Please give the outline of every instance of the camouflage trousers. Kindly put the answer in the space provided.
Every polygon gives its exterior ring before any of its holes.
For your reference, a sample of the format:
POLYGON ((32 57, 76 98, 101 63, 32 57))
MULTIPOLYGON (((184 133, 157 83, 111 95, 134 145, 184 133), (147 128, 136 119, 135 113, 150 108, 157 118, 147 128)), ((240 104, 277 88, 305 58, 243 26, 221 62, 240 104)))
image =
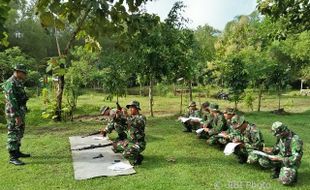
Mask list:
POLYGON ((24 117, 22 117, 22 125, 18 126, 16 124, 15 117, 8 117, 6 118, 7 120, 8 136, 7 141, 7 147, 8 151, 13 151, 18 150, 21 145, 21 141, 24 135, 25 128, 24 117))
POLYGON ((143 152, 146 146, 146 142, 142 141, 143 142, 133 142, 123 141, 119 141, 113 145, 113 151, 117 153, 122 153, 125 159, 126 158, 132 160, 136 160, 137 156, 142 152, 143 152))
POLYGON ((212 145, 217 145, 215 144, 221 145, 225 145, 230 142, 229 140, 222 137, 218 137, 217 135, 214 135, 210 137, 208 141, 209 144, 212 145))
POLYGON ((244 147, 240 148, 238 145, 235 149, 234 153, 241 162, 243 161, 248 163, 251 164, 257 163, 259 162, 260 156, 256 154, 253 153, 253 149, 247 149, 244 147))
POLYGON ((201 139, 209 139, 210 137, 210 135, 205 131, 200 132, 202 133, 197 134, 197 137, 201 139))
POLYGON ((188 122, 184 122, 186 123, 183 123, 184 128, 188 131, 196 130, 200 128, 200 125, 196 124, 198 125, 192 125, 188 122))
POLYGON ((295 182, 297 181, 297 171, 298 167, 296 166, 284 166, 283 163, 282 163, 278 161, 272 161, 269 159, 265 157, 261 157, 259 160, 259 163, 262 167, 267 168, 271 168, 273 172, 277 171, 279 172, 279 176, 278 180, 284 185, 291 185, 295 182))

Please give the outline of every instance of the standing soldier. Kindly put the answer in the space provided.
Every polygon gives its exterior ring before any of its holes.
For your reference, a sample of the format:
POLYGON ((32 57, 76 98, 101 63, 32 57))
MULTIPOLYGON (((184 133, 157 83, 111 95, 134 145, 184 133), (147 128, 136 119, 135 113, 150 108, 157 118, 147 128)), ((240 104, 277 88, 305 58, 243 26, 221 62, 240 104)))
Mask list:
POLYGON ((145 136, 146 117, 139 113, 140 107, 140 103, 137 101, 132 101, 126 106, 129 110, 128 124, 129 126, 130 136, 128 140, 121 142, 120 142, 112 147, 119 152, 123 152, 124 157, 130 160, 133 165, 140 165, 142 162, 144 158, 142 154, 140 153, 145 150, 146 145, 145 136))
POLYGON ((243 116, 236 115, 232 117, 231 122, 234 129, 239 131, 238 136, 236 132, 236 134, 233 138, 233 142, 237 142, 241 143, 240 145, 235 148, 235 153, 240 161, 238 162, 242 164, 246 162, 249 163, 254 163, 258 162, 259 156, 253 153, 253 150, 262 150, 264 145, 264 142, 262 134, 255 124, 248 123, 243 116))
POLYGON ((301 163, 303 152, 303 143, 299 136, 295 134, 295 133, 288 129, 288 127, 281 122, 278 121, 273 123, 272 127, 272 131, 273 135, 277 138, 277 141, 273 148, 264 148, 264 152, 271 153, 277 156, 270 158, 266 157, 262 157, 259 161, 262 166, 266 168, 272 168, 273 173, 271 178, 278 178, 281 183, 285 185, 291 185, 297 181, 297 171, 301 163))
POLYGON ((7 148, 9 152, 10 158, 9 163, 16 165, 24 165, 25 163, 18 159, 24 157, 30 157, 30 154, 25 154, 20 151, 21 141, 23 137, 25 128, 25 117, 27 109, 26 105, 28 98, 25 92, 23 82, 25 81, 27 73, 25 65, 19 64, 14 67, 14 73, 7 81, 3 83, 3 87, 6 100, 5 112, 7 121, 8 133, 7 148))

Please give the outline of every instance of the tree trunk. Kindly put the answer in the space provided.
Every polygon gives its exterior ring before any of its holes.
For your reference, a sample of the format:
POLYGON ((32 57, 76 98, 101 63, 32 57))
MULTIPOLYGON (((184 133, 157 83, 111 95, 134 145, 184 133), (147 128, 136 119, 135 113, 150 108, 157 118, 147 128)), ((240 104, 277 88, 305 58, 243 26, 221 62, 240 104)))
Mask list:
POLYGON ((281 108, 281 92, 279 88, 278 90, 278 110, 282 109, 281 108))
POLYGON ((57 101, 56 116, 55 121, 60 121, 62 120, 61 116, 62 110, 62 100, 64 88, 65 80, 64 81, 64 76, 59 76, 61 77, 58 77, 57 89, 57 93, 56 97, 57 101))
POLYGON ((175 83, 173 83, 174 96, 178 95, 177 94, 176 89, 177 91, 176 87, 177 88, 175 83))
POLYGON ((236 101, 234 101, 234 105, 235 103, 234 108, 236 110, 238 110, 238 102, 236 101))
POLYGON ((153 117, 154 117, 153 110, 153 79, 154 78, 150 77, 149 93, 149 107, 150 111, 149 109, 150 113, 150 116, 153 117))
POLYGON ((182 114, 183 104, 183 87, 181 87, 181 95, 180 93, 181 97, 180 95, 181 102, 180 100, 180 114, 182 114))
POLYGON ((259 88, 258 99, 258 107, 257 111, 260 112, 261 110, 261 103, 263 90, 261 85, 259 88))
POLYGON ((190 79, 188 84, 189 90, 189 100, 192 101, 193 101, 192 92, 192 82, 190 79))
POLYGON ((141 80, 139 83, 139 95, 142 96, 143 96, 143 91, 142 93, 143 86, 141 80))

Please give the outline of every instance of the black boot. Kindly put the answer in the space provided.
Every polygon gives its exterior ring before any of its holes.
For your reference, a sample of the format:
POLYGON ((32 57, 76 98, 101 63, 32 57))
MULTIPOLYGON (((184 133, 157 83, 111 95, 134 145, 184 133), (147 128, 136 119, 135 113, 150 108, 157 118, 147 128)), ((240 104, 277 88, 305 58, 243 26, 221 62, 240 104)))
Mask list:
POLYGON ((15 149, 15 151, 10 151, 9 154, 10 154, 10 158, 9 163, 13 164, 14 165, 25 165, 25 163, 19 160, 18 157, 18 153, 15 149))
POLYGON ((141 165, 142 162, 144 158, 143 155, 139 154, 136 159, 133 163, 133 165, 141 165))
POLYGON ((20 158, 27 158, 32 156, 29 154, 25 154, 21 152, 19 148, 18 147, 17 153, 17 157, 20 158))
POLYGON ((275 168, 272 168, 272 172, 271 177, 273 179, 279 178, 280 170, 282 168, 277 168, 279 167, 275 168))

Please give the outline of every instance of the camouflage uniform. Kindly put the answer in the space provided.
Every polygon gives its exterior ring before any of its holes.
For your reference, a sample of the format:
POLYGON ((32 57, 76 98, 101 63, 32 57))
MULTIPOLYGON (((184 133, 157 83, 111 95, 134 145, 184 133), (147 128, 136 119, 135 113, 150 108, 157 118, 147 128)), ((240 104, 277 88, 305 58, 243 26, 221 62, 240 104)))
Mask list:
POLYGON ((146 146, 145 136, 144 129, 145 131, 146 118, 142 115, 136 115, 129 118, 130 126, 130 138, 128 144, 125 149, 123 153, 124 157, 129 159, 136 160, 137 158, 140 154, 145 148, 146 146))
POLYGON ((122 141, 126 139, 127 137, 127 118, 123 113, 119 112, 118 113, 116 109, 112 109, 111 111, 110 109, 110 114, 111 118, 105 129, 106 133, 110 134, 111 133, 112 133, 114 129, 117 132, 118 136, 115 140, 114 142, 122 141))
POLYGON ((226 120, 224 117, 223 112, 222 114, 219 110, 219 106, 216 104, 212 104, 211 103, 210 108, 212 112, 217 112, 215 116, 214 114, 212 117, 212 121, 208 121, 210 122, 210 130, 208 131, 208 135, 211 137, 208 139, 208 143, 211 145, 219 144, 218 140, 219 138, 217 135, 223 131, 227 130, 226 120))
POLYGON ((239 160, 240 163, 245 163, 243 162, 247 161, 247 163, 254 163, 258 162, 259 156, 253 153, 253 150, 262 150, 264 145, 264 142, 263 137, 261 131, 257 128, 255 124, 251 124, 245 121, 243 116, 239 116, 237 115, 232 118, 232 123, 238 123, 239 127, 243 125, 244 124, 246 124, 246 127, 244 131, 237 130, 239 131, 237 133, 237 131, 232 134, 232 138, 237 141, 242 142, 244 146, 240 146, 236 147, 234 152, 237 156, 239 160))
POLYGON ((272 161, 266 157, 262 157, 258 162, 265 168, 272 168, 274 173, 272 177, 274 178, 278 178, 281 183, 285 185, 290 185, 297 181, 297 171, 301 163, 303 152, 303 142, 298 135, 288 129, 283 123, 279 122, 275 122, 272 127, 274 132, 278 128, 282 128, 281 131, 286 133, 286 135, 278 136, 277 141, 272 150, 273 154, 282 159, 282 161, 272 161))
POLYGON ((19 149, 21 145, 21 141, 24 135, 25 125, 25 117, 27 109, 26 104, 28 98, 26 94, 24 89, 24 85, 22 81, 19 81, 13 74, 3 85, 3 87, 6 100, 5 112, 6 114, 8 133, 7 148, 10 152, 13 151, 19 151, 19 149), (17 127, 15 119, 18 117, 21 118, 21 125, 17 127))
MULTIPOLYGON (((189 120, 188 122, 183 123, 184 126, 186 131, 188 132, 192 132, 190 131, 195 130, 199 128, 200 127, 200 123, 195 124, 191 124, 189 120)), ((183 116, 186 117, 196 117, 201 118, 201 114, 200 110, 199 110, 196 108, 195 109, 189 110, 190 111, 183 116)), ((191 102, 189 105, 189 109, 191 107, 196 107, 196 104, 195 102, 191 102)))

